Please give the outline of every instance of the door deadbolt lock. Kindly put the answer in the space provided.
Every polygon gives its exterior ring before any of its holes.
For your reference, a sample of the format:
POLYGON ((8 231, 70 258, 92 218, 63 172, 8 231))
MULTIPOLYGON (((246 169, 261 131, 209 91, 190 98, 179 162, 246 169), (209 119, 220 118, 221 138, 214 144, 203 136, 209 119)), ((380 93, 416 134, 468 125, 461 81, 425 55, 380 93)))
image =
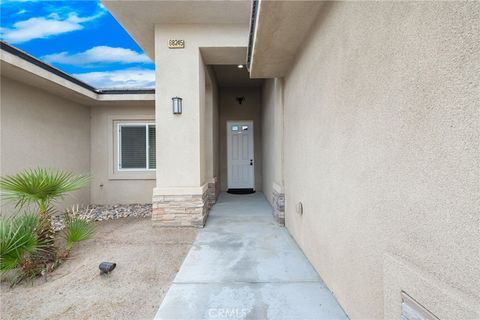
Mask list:
POLYGON ((250 159, 250 165, 253 166, 253 159, 250 159))

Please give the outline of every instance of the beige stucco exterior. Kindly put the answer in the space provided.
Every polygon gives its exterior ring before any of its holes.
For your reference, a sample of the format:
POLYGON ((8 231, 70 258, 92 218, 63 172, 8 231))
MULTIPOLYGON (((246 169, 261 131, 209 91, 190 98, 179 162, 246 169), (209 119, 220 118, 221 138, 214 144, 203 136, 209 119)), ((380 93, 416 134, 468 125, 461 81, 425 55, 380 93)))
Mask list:
POLYGON ((215 189, 213 193, 216 199, 220 191, 218 187, 218 181, 220 177, 219 166, 219 88, 214 73, 211 67, 207 67, 205 70, 205 116, 203 130, 203 143, 205 147, 204 150, 205 153, 203 157, 205 159, 203 163, 207 183, 214 185, 215 189))
MULTIPOLYGON (((86 89, 8 52, 1 51, 1 72, 0 129, 1 137, 0 152, 1 158, 0 175, 11 175, 24 170, 38 167, 65 170, 91 176, 91 184, 82 190, 74 193, 59 204, 58 208, 62 210, 76 204, 85 206, 91 204, 112 204, 150 203, 155 180, 155 172, 118 172, 114 171, 116 160, 116 134, 114 130, 114 122, 147 121, 155 123, 154 94, 99 94, 86 89)), ((13 212, 13 207, 5 205, 2 210, 2 214, 8 215, 13 212)))
POLYGON ((205 112, 205 67, 200 48, 205 47, 246 47, 248 26, 243 24, 221 24, 217 25, 201 24, 156 24, 155 29, 155 36, 157 73, 156 84, 157 89, 156 102, 157 135, 172 138, 157 140, 157 164, 163 164, 157 168, 157 194, 179 193, 183 187, 187 195, 192 189, 201 192, 207 178, 205 165, 207 154, 204 149, 205 145, 201 142, 206 129, 203 128, 205 112), (171 98, 179 95, 183 100, 183 115, 173 115, 171 98), (185 40, 185 49, 168 49, 168 40, 176 37, 185 40), (175 191, 170 190, 174 186, 175 191))
POLYGON ((253 31, 253 41, 251 51, 250 74, 252 78, 267 78, 282 77, 286 75, 292 64, 297 54, 298 48, 302 46, 306 37, 320 10, 327 2, 323 1, 306 1, 302 0, 286 1, 275 1, 267 0, 265 1, 258 1, 258 7, 256 15, 256 27, 253 31))
MULTIPOLYGON (((249 30, 243 4, 229 2, 220 21, 211 22, 211 13, 221 9, 221 2, 209 3, 211 11, 185 3, 154 1, 145 2, 109 0, 106 4, 156 60, 156 97, 139 97, 118 101, 70 87, 28 66, 18 67, 28 72, 27 81, 38 82, 41 90, 10 80, 2 81, 2 135, 1 162, 2 174, 29 165, 71 166, 71 170, 91 172, 94 177, 90 191, 79 196, 87 202, 106 204, 153 201, 153 219, 165 226, 203 226, 216 195, 227 188, 226 121, 231 120, 253 120, 255 128, 255 186, 257 191, 263 191, 275 210, 284 210, 286 227, 334 294, 351 319, 400 319, 402 290, 441 319, 480 319, 480 153, 478 141, 480 134, 480 4, 475 2, 326 2, 321 4, 305 1, 262 1, 253 34, 251 77, 270 77, 261 86, 222 86, 211 65, 246 64, 249 30), (114 122, 127 121, 155 121, 157 130, 157 169, 152 173, 115 173, 115 145, 114 122), (39 124, 45 140, 58 139, 56 129, 58 122, 62 136, 51 152, 32 159, 38 146, 46 146, 44 141, 27 140, 39 124), (172 115, 171 97, 183 97, 183 114, 172 115), (184 49, 168 49, 169 39, 185 40, 184 49), (35 123, 38 105, 45 109, 42 124, 35 123), (30 124, 27 128, 12 126, 12 119, 30 124), (177 17, 166 14, 181 7, 187 9, 177 17), (239 9, 238 20, 231 17, 235 8, 239 9), (165 8, 161 14, 145 9, 165 8), (235 100, 239 96, 246 97, 242 105, 235 100), (28 74, 37 72, 42 82, 28 74)), ((8 64, 9 79, 19 72, 8 64)))
MULTIPOLYGON (((213 120, 217 115, 213 116, 214 105, 217 98, 214 94, 217 86, 205 64, 204 59, 215 65, 215 59, 207 50, 202 53, 202 48, 224 47, 244 51, 248 40, 248 25, 244 23, 219 24, 157 23, 155 27, 156 99, 155 116, 158 136, 166 137, 156 141, 157 158, 156 187, 153 192, 153 218, 161 225, 176 226, 191 225, 202 227, 206 221, 210 204, 208 203, 209 193, 216 194, 218 177, 212 175, 219 170, 213 160, 219 157, 213 147, 213 131, 218 132, 213 120), (172 97, 181 97, 183 102, 183 111, 181 115, 172 113, 172 97), (184 39, 185 47, 181 49, 170 49, 168 45, 170 39, 184 39)), ((221 55, 217 55, 218 63, 223 63, 225 58, 221 55)), ((229 55, 229 49, 223 53, 229 55)))
MULTIPOLYGON (((0 146, 1 162, 0 175, 12 175, 26 169, 33 169, 37 167, 67 170, 79 174, 90 174, 90 107, 73 102, 3 76, 1 76, 1 92, 0 109, 1 117, 0 130, 1 142, 0 146)), ((90 196, 89 187, 70 196, 61 204, 60 208, 69 207, 74 204, 90 205, 90 196)), ((3 207, 2 214, 11 214, 11 207, 3 207)))
POLYGON ((140 123, 155 122, 154 107, 153 103, 149 101, 142 104, 116 103, 91 109, 91 173, 92 177, 91 188, 91 202, 97 204, 117 204, 140 203, 150 203, 152 198, 152 191, 155 185, 155 172, 138 172, 134 171, 126 172, 118 172, 115 167, 117 160, 117 137, 115 127, 115 123, 125 123, 138 122, 140 123))
POLYGON ((404 290, 441 319, 478 319, 480 315, 480 275, 479 154, 478 139, 480 135, 479 90, 480 41, 479 36, 479 3, 336 3, 325 6, 284 82, 286 224, 289 230, 352 319, 400 319, 400 291, 404 290), (297 202, 303 202, 304 212, 302 216, 296 213, 297 202))
POLYGON ((262 88, 261 116, 262 122, 262 146, 263 164, 262 168, 263 186, 264 193, 271 204, 274 205, 273 200, 274 189, 276 188, 279 193, 283 193, 284 189, 283 172, 283 136, 284 128, 283 93, 283 82, 281 78, 267 79, 262 88))
MULTIPOLYGON (((233 24, 248 26, 250 14, 251 0, 222 1, 200 0, 166 1, 162 0, 144 0, 140 1, 134 0, 102 0, 102 2, 110 12, 129 33, 145 52, 152 60, 156 58, 157 49, 155 48, 156 36, 156 25, 171 25, 194 24, 200 26, 213 25, 217 27, 226 26, 233 24)), ((211 37, 210 42, 216 41, 216 37, 211 37)), ((178 38, 183 34, 179 33, 178 38)))

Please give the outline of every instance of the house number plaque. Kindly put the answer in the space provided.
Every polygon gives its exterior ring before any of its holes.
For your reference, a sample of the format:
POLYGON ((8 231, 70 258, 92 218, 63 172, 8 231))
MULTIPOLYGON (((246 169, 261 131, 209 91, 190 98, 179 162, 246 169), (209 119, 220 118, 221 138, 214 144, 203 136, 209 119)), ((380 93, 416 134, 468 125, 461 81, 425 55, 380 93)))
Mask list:
POLYGON ((168 46, 169 48, 174 49, 185 48, 185 42, 186 41, 182 40, 171 39, 170 41, 169 39, 168 46))

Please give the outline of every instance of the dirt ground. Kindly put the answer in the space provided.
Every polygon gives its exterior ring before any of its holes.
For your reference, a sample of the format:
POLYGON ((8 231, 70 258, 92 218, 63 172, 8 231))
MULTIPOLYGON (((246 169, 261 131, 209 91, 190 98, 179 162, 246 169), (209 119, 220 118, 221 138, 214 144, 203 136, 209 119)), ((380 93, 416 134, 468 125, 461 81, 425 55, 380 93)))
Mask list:
POLYGON ((96 233, 93 238, 78 245, 73 251, 70 259, 51 274, 46 282, 41 278, 32 283, 21 284, 11 290, 6 282, 1 284, 1 319, 152 319, 172 281, 179 269, 196 235, 196 230, 189 228, 166 228, 154 227, 149 219, 135 218, 126 218, 97 223, 96 233), (103 261, 117 262, 117 268, 108 276, 100 276, 98 266, 103 261))

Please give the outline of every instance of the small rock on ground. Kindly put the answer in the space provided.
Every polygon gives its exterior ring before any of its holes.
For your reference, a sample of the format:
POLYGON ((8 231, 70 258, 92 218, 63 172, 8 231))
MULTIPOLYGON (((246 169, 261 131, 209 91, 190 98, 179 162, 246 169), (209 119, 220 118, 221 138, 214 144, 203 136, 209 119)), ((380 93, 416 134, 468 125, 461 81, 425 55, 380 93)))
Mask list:
MULTIPOLYGON (((117 205, 90 205, 84 208, 79 207, 71 209, 70 213, 77 217, 90 221, 98 221, 111 220, 129 217, 138 217, 142 218, 151 216, 152 212, 152 204, 121 204, 117 205)), ((64 220, 64 215, 56 215, 53 220, 53 225, 55 232, 63 229, 65 225, 64 220)))

